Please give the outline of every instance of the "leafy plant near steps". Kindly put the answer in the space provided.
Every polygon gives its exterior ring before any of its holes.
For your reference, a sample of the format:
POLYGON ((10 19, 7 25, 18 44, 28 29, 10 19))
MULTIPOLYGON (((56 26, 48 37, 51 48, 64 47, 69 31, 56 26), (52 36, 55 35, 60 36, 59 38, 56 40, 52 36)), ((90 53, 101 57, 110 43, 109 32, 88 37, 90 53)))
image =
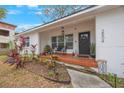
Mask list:
POLYGON ((116 76, 116 75, 112 73, 107 73, 109 74, 101 74, 99 75, 100 77, 101 78, 107 82, 113 87, 122 88, 124 88, 124 78, 120 78, 116 76))
POLYGON ((96 48, 95 43, 91 43, 90 48, 90 54, 95 56, 96 52, 96 48))

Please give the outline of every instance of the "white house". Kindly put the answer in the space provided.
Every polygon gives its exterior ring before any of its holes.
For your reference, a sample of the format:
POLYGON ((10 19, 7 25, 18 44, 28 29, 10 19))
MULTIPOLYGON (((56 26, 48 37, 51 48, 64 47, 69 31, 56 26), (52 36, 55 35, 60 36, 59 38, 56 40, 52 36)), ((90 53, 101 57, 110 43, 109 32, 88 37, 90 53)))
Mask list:
POLYGON ((38 44, 36 51, 36 53, 40 53, 43 52, 43 49, 45 45, 49 45, 52 47, 58 47, 58 50, 61 50, 66 45, 67 51, 65 52, 70 53, 74 53, 72 52, 79 54, 90 55, 90 44, 92 43, 96 44, 96 60, 102 59, 107 61, 107 72, 115 73, 116 74, 120 77, 124 77, 124 6, 118 6, 120 5, 113 6, 103 5, 101 6, 93 6, 79 12, 55 21, 33 28, 19 34, 17 35, 24 35, 28 37, 29 37, 29 45, 34 44, 38 44), (64 41, 62 35, 64 32, 64 41))

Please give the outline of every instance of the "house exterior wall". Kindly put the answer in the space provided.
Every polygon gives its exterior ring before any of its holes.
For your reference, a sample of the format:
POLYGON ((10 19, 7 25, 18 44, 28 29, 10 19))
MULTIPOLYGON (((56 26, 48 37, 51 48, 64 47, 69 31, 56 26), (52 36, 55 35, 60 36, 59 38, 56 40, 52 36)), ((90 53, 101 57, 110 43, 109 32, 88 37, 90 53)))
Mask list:
MULTIPOLYGON (((9 31, 9 36, 6 36, 0 35, 0 42, 3 43, 8 43, 9 41, 14 39, 14 37, 13 37, 15 33, 14 30, 8 29, 3 29, 9 31)), ((0 27, 0 29, 1 29, 1 28, 0 27)))
POLYGON ((3 30, 8 31, 9 31, 9 36, 0 35, 0 43, 8 43, 9 41, 13 41, 14 40, 15 30, 15 26, 10 25, 6 23, 0 22, 0 30, 5 31, 3 30))
MULTIPOLYGON (((90 20, 84 21, 83 21, 75 25, 75 26, 71 24, 71 25, 66 27, 66 25, 64 29, 65 35, 69 34, 73 34, 73 49, 68 49, 67 52, 70 53, 74 53, 72 52, 77 53, 79 53, 79 39, 78 41, 79 37, 79 33, 81 32, 85 32, 90 31, 91 41, 93 43, 95 43, 95 19, 90 20), (76 30, 75 28, 76 26, 76 30)), ((40 33, 41 48, 42 49, 40 49, 42 53, 44 46, 48 44, 49 45, 51 45, 51 37, 56 36, 58 36, 62 34, 61 29, 56 30, 58 29, 54 29, 52 30, 51 28, 51 30, 43 32, 40 33)))
POLYGON ((28 50, 28 53, 31 53, 31 45, 33 45, 37 44, 36 49, 36 54, 39 54, 40 52, 40 44, 39 33, 37 32, 35 32, 33 33, 26 34, 23 36, 28 37, 29 37, 29 47, 26 47, 26 50, 28 50))
POLYGON ((107 71, 113 73, 117 74, 120 77, 124 77, 124 7, 120 7, 122 8, 118 8, 108 11, 106 11, 97 15, 96 18, 96 57, 97 61, 99 59, 103 59, 107 61, 107 71), (102 42, 102 31, 104 31, 104 42, 102 42))

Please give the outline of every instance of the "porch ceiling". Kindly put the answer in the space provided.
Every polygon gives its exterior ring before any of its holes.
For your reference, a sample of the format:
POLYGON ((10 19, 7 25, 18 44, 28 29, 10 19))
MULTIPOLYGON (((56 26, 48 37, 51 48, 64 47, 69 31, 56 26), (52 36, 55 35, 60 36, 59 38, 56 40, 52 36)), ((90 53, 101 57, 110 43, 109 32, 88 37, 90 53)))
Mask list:
POLYGON ((56 31, 62 30, 61 29, 62 25, 64 28, 65 30, 67 28, 78 27, 79 23, 80 24, 86 23, 90 21, 94 21, 95 23, 95 17, 88 17, 90 18, 77 20, 75 19, 74 21, 66 23, 61 24, 61 25, 57 25, 52 27, 48 27, 44 30, 40 30, 40 28, 38 32, 42 33, 43 32, 56 31))

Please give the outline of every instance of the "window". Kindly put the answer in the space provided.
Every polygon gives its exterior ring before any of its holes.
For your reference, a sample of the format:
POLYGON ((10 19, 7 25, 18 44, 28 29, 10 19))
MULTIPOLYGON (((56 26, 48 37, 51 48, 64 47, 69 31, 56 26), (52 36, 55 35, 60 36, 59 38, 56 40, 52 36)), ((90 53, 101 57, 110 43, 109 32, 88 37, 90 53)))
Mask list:
POLYGON ((57 50, 60 51, 64 48, 65 45, 66 47, 66 49, 73 49, 73 34, 70 34, 65 36, 65 41, 63 36, 59 36, 53 37, 51 38, 52 44, 52 48, 58 47, 57 48, 57 50))
POLYGON ((30 45, 30 38, 28 36, 26 39, 26 47, 29 47, 30 45))
POLYGON ((0 48, 7 48, 8 47, 8 43, 0 43, 0 48))
POLYGON ((5 36, 9 36, 9 31, 4 30, 0 30, 0 35, 5 36))
POLYGON ((57 50, 60 51, 64 48, 64 37, 62 36, 55 36, 57 37, 52 37, 52 48, 58 47, 57 48, 57 50))
POLYGON ((57 47, 57 37, 52 37, 52 48, 55 49, 53 48, 57 47))
POLYGON ((67 49, 73 49, 73 34, 70 34, 65 36, 66 46, 67 49))
POLYGON ((64 37, 62 36, 58 36, 58 51, 61 51, 64 47, 64 37))

